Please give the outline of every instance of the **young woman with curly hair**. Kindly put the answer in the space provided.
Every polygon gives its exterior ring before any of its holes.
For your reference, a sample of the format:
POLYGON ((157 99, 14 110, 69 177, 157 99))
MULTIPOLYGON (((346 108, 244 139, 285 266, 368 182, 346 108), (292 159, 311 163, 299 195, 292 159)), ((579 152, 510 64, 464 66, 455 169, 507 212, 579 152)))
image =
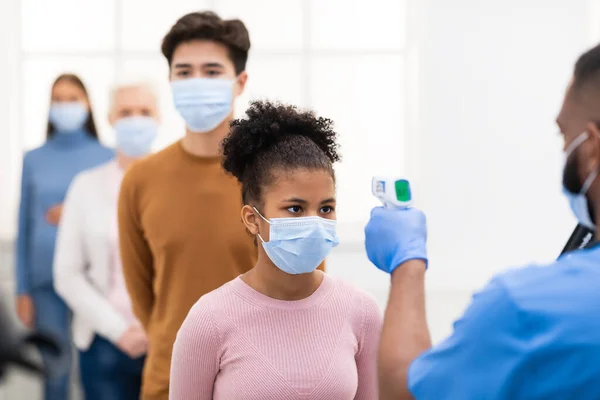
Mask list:
POLYGON ((171 373, 170 400, 194 399, 312 399, 316 400, 377 399, 376 352, 381 324, 380 310, 372 297, 348 283, 329 277, 317 268, 337 243, 335 179, 333 163, 340 159, 331 120, 317 117, 311 112, 301 112, 294 107, 257 101, 247 110, 247 118, 233 121, 230 134, 223 143, 223 168, 241 181, 243 202, 241 218, 249 232, 258 239, 258 260, 253 269, 201 298, 191 310, 178 333, 174 347, 171 373))

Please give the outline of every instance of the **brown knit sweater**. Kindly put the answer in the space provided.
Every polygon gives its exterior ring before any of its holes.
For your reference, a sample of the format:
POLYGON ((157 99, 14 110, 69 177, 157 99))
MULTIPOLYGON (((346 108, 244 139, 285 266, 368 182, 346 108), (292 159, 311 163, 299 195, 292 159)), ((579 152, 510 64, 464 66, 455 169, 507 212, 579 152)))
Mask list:
POLYGON ((160 152, 135 163, 124 176, 119 201, 119 234, 123 270, 128 290, 132 298, 133 310, 148 333, 150 346, 143 375, 142 400, 167 400, 169 389, 169 374, 172 349, 177 333, 189 310, 200 297, 242 274, 255 265, 257 250, 252 237, 245 229, 240 216, 241 202, 240 187, 235 178, 226 174, 222 168, 220 158, 202 158, 186 153, 180 141, 160 152))

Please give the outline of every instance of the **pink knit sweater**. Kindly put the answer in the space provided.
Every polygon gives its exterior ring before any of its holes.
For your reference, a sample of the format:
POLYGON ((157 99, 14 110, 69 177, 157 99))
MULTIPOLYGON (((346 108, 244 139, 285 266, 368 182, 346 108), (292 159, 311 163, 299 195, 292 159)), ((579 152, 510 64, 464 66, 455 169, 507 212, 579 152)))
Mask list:
POLYGON ((201 298, 192 308, 178 333, 173 352, 170 385, 170 400, 272 400, 348 400, 355 399, 374 400, 378 399, 376 364, 376 355, 382 321, 381 313, 374 299, 351 285, 325 275, 321 286, 308 298, 297 301, 281 301, 264 296, 250 287, 239 277, 201 298))

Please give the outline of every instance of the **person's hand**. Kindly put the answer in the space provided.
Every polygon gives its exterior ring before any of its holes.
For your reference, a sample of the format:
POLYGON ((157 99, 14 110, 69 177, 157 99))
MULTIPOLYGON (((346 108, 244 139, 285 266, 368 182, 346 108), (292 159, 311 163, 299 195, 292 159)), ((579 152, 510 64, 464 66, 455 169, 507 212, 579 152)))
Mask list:
POLYGON ((427 237, 426 217, 423 212, 415 208, 403 209, 397 209, 378 207, 372 210, 370 220, 365 229, 365 244, 368 257, 370 261, 383 271, 390 273, 399 266, 409 260, 420 259, 427 263, 426 241, 427 237))
POLYGON ((122 351, 127 354, 130 358, 135 359, 147 353, 148 347, 148 342, 147 337, 142 327, 136 324, 129 327, 121 336, 115 345, 122 351))
POLYGON ((45 216, 47 222, 52 225, 58 225, 62 214, 62 210, 63 206, 62 204, 58 204, 48 209, 45 216))
POLYGON ((19 295, 16 300, 16 312, 18 317, 20 321, 26 328, 30 329, 34 329, 34 322, 35 310, 32 298, 28 295, 19 295))

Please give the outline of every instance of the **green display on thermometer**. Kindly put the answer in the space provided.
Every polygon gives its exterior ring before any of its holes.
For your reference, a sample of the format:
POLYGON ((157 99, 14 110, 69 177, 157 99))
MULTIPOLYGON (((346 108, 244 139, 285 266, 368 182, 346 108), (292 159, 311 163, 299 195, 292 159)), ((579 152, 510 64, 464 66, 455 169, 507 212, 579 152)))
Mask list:
POLYGON ((409 182, 406 180, 401 179, 403 180, 396 180, 395 183, 395 187, 396 199, 401 202, 407 202, 411 200, 411 195, 410 191, 409 182))

